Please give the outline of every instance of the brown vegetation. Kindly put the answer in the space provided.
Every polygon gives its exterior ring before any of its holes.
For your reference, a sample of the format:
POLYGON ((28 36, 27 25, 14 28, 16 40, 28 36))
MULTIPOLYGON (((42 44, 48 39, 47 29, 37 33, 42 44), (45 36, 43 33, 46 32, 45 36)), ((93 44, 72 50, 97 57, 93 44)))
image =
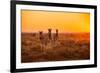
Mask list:
MULTIPOLYGON (((38 62, 53 61, 62 61, 67 60, 65 61, 70 60, 82 60, 89 59, 90 57, 90 37, 89 35, 91 34, 87 33, 65 33, 67 34, 63 33, 59 33, 59 39, 55 42, 51 42, 53 43, 49 42, 45 47, 46 48, 41 49, 41 44, 40 42, 38 33, 22 33, 22 41, 21 56, 21 61, 22 63, 31 62, 38 62)), ((46 35, 47 35, 45 32, 45 38, 47 38, 46 35)))

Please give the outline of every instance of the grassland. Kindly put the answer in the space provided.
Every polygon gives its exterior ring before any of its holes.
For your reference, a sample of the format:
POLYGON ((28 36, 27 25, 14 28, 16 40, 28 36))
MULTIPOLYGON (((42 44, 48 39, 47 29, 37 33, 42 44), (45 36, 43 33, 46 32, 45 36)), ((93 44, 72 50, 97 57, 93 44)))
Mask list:
MULTIPOLYGON (((59 33, 59 39, 54 43, 48 43, 41 51, 41 45, 40 47, 41 43, 40 42, 38 33, 22 33, 22 37, 20 38, 22 38, 21 43, 22 47, 21 45, 21 61, 22 63, 33 62, 38 62, 53 61, 63 61, 67 60, 65 61, 72 60, 85 60, 90 59, 90 37, 89 35, 91 34, 87 33, 59 33)), ((45 38, 47 38, 47 34, 45 32, 45 38)), ((45 41, 47 41, 46 39, 45 41)))

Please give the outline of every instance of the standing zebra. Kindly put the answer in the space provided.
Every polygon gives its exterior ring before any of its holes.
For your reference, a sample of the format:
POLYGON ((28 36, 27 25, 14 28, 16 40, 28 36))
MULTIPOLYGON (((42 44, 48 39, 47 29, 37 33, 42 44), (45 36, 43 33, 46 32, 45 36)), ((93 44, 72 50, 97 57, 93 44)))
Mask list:
POLYGON ((56 29, 56 33, 55 33, 53 38, 54 44, 58 39, 58 29, 56 29))
POLYGON ((46 44, 46 40, 45 39, 42 31, 39 32, 39 37, 40 41, 41 51, 44 51, 46 44))
POLYGON ((52 31, 51 33, 52 29, 48 29, 48 36, 49 40, 52 40, 52 34, 51 36, 52 31))

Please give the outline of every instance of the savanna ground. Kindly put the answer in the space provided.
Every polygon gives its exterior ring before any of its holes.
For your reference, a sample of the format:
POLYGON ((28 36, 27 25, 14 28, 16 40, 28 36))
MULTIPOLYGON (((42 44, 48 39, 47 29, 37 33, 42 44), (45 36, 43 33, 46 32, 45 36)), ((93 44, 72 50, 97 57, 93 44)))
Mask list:
MULTIPOLYGON (((57 61, 77 60, 85 60, 90 59, 90 37, 89 35, 91 34, 87 33, 65 33, 67 34, 63 33, 59 33, 59 39, 54 43, 49 43, 45 46, 47 47, 42 50, 41 49, 41 45, 40 47, 41 43, 40 42, 38 33, 22 33, 22 38, 21 42, 22 40, 21 55, 21 61, 22 63, 33 62, 38 62, 57 61)), ((45 38, 47 38, 47 34, 45 32, 45 38)))

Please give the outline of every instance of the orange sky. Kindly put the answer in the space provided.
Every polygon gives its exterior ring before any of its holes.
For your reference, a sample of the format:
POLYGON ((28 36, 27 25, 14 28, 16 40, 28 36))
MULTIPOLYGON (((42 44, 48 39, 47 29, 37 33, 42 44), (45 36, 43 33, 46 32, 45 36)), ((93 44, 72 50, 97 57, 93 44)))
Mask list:
POLYGON ((22 10, 21 13, 22 17, 21 18, 22 28, 22 32, 38 32, 38 31, 48 32, 47 30, 49 29, 47 28, 52 28, 53 31, 53 33, 55 29, 58 29, 60 33, 61 32, 90 32, 90 13, 83 13, 67 12, 60 12, 44 11, 38 11, 26 10, 22 10))

